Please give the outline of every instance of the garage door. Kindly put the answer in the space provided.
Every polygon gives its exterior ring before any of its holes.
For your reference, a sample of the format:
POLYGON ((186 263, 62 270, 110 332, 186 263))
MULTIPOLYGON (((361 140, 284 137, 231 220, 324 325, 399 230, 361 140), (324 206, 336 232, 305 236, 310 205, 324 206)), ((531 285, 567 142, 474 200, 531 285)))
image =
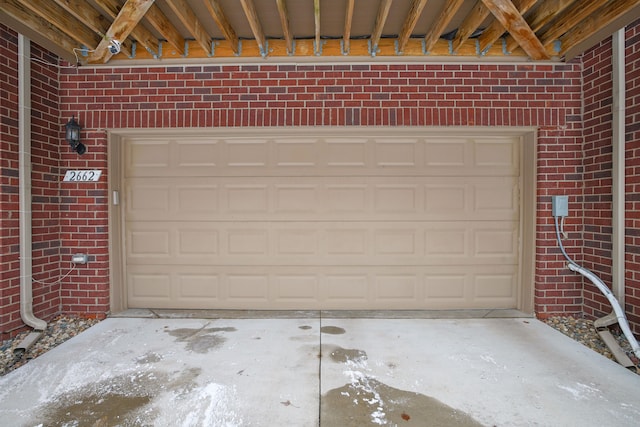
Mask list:
POLYGON ((520 142, 519 137, 411 135, 387 129, 314 135, 315 130, 293 133, 267 131, 210 136, 136 136, 123 139, 123 173, 124 273, 128 307, 156 308, 295 309, 417 309, 514 308, 517 304, 519 281, 519 234, 520 142))

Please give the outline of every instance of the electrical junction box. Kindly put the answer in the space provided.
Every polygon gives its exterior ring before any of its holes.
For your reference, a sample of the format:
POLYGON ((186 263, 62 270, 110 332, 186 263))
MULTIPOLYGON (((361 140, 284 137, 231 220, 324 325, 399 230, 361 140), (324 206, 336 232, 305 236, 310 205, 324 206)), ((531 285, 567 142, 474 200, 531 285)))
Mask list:
POLYGON ((555 217, 564 217, 568 216, 568 196, 552 196, 552 215, 555 217))
POLYGON ((87 264, 88 260, 88 255, 86 254, 78 253, 80 254, 76 254, 72 255, 72 257, 71 262, 75 264, 87 264))

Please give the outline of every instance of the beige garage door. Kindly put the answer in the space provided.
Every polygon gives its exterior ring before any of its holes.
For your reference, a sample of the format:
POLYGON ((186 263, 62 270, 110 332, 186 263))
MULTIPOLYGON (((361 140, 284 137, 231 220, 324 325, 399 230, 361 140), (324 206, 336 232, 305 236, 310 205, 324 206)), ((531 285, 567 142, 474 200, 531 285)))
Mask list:
POLYGON ((123 140, 124 237, 127 304, 132 308, 362 309, 516 308, 519 283, 519 235, 520 141, 518 137, 413 135, 387 130, 377 130, 314 135, 315 130, 292 134, 280 130, 218 136, 129 137, 123 140))

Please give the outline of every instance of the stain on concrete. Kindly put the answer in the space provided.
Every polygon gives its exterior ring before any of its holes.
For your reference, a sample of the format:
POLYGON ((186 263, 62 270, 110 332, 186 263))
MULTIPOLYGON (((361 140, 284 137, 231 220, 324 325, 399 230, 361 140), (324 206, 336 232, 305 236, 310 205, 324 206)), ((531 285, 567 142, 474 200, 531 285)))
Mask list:
POLYGON ((201 373, 201 368, 194 368, 183 371, 177 376, 169 376, 164 373, 154 371, 138 372, 125 374, 79 387, 73 390, 53 397, 50 402, 38 409, 34 410, 35 418, 29 425, 41 425, 49 427, 66 426, 139 426, 154 425, 155 414, 150 404, 159 394, 168 390, 174 390, 176 397, 184 395, 197 386, 195 380, 201 373))
POLYGON ((157 353, 153 352, 150 352, 136 359, 136 364, 140 365, 156 363, 161 361, 162 360, 162 356, 157 353))
POLYGON ((483 426, 467 414, 449 406, 432 397, 418 393, 394 388, 379 381, 366 373, 371 370, 368 366, 368 357, 365 351, 357 349, 349 349, 335 346, 326 348, 332 361, 346 365, 346 374, 352 381, 342 387, 330 390, 321 397, 321 425, 329 427, 342 427, 372 425, 447 427, 472 427, 483 426))
POLYGON ((312 328, 311 326, 307 325, 306 325, 299 326, 299 329, 304 330, 308 330, 312 328))
POLYGON ((416 426, 445 427, 478 427, 482 425, 467 414, 451 407, 434 398, 418 393, 396 389, 371 378, 364 384, 359 382, 346 385, 329 391, 322 397, 321 408, 321 426, 326 427, 358 427, 368 425, 416 426))
POLYGON ((345 334, 346 330, 340 327, 334 326, 324 326, 320 329, 322 333, 336 335, 345 334))
POLYGON ((330 351, 329 355, 332 360, 339 363, 346 363, 349 361, 362 361, 367 359, 367 355, 364 351, 356 349, 345 349, 340 347, 336 347, 336 348, 330 351))
POLYGON ((166 330, 171 336, 176 337, 176 342, 182 342, 186 343, 186 349, 194 352, 203 354, 220 347, 226 342, 227 338, 219 333, 224 332, 233 332, 237 329, 233 327, 213 328, 204 327, 199 329, 191 328, 182 328, 170 330, 166 330))

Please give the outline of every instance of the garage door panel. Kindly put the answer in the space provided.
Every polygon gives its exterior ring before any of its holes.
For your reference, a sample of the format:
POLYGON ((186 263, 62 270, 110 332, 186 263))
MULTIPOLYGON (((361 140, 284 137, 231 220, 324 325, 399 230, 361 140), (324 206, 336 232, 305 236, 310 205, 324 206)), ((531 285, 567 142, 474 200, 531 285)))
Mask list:
POLYGON ((130 302, 152 308, 174 308, 177 300, 182 308, 225 308, 270 309, 274 307, 289 309, 416 309, 428 307, 433 309, 496 308, 513 307, 516 302, 516 268, 512 266, 478 266, 471 270, 463 265, 451 267, 439 266, 375 267, 349 266, 334 268, 330 274, 325 267, 306 267, 303 274, 297 266, 277 267, 254 266, 190 267, 152 266, 131 266, 128 270, 127 278, 130 302))
POLYGON ((194 222, 187 225, 180 222, 148 222, 128 223, 126 239, 127 255, 130 264, 146 263, 150 264, 189 265, 289 265, 293 262, 302 265, 365 265, 369 263, 387 265, 454 265, 458 264, 483 265, 517 264, 518 250, 518 223, 497 221, 396 223, 384 222, 245 222, 194 222))
POLYGON ((124 139, 123 213, 126 287, 129 307, 174 308, 283 309, 413 309, 516 308, 519 289, 520 227, 520 138, 494 136, 484 137, 395 134, 385 132, 364 133, 279 135, 274 130, 244 135, 239 131, 216 137, 132 137, 124 139))
POLYGON ((394 221, 499 220, 519 220, 519 198, 518 181, 511 178, 477 177, 471 183, 467 178, 365 177, 317 178, 299 177, 291 184, 280 183, 284 178, 261 177, 258 184, 256 178, 142 178, 129 181, 126 188, 126 214, 128 220, 188 221, 263 220, 266 215, 273 221, 374 220, 394 221))
POLYGON ((519 176, 519 145, 513 143, 513 138, 493 137, 489 139, 468 137, 463 138, 443 137, 386 138, 373 136, 368 138, 350 137, 341 138, 309 137, 302 136, 288 137, 281 136, 276 138, 208 137, 187 139, 183 142, 177 139, 130 137, 125 140, 126 177, 190 176, 337 176, 519 176))

